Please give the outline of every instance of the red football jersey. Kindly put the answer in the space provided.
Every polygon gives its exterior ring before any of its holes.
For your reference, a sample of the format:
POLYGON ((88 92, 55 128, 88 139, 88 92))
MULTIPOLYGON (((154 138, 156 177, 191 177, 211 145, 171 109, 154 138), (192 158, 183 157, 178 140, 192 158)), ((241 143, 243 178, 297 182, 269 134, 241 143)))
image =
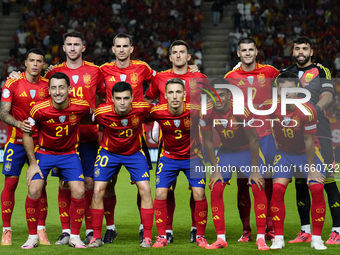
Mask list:
MULTIPOLYGON (((90 107, 94 109, 96 100, 96 94, 105 94, 105 87, 103 81, 103 75, 100 68, 92 63, 85 61, 84 60, 82 66, 76 69, 72 69, 67 66, 66 62, 59 65, 45 75, 45 77, 50 78, 54 73, 59 72, 65 73, 69 76, 71 85, 71 91, 70 96, 76 98, 88 101, 90 107)), ((80 142, 84 142, 96 140, 98 139, 98 130, 97 126, 91 125, 81 125, 79 132, 80 142)))
MULTIPOLYGON (((25 120, 29 117, 29 113, 31 106, 35 103, 43 100, 47 97, 49 97, 48 84, 48 80, 42 77, 41 76, 37 83, 30 83, 27 79, 24 72, 22 72, 18 80, 8 79, 3 86, 1 102, 11 102, 11 111, 8 113, 13 116, 16 120, 21 121, 25 120)), ((7 139, 6 143, 9 142, 16 144, 22 144, 22 130, 8 125, 8 132, 7 139)), ((34 135, 34 139, 36 139, 38 135, 34 135)))
MULTIPOLYGON (((294 153, 300 154, 305 152, 304 134, 311 134, 317 132, 317 113, 314 107, 310 103, 306 103, 302 104, 312 115, 305 115, 300 109, 296 107, 293 111, 287 111, 286 115, 282 116, 281 111, 281 105, 279 97, 278 102, 275 112, 270 115, 270 119, 275 119, 275 121, 272 121, 273 125, 274 136, 276 140, 278 145, 278 149, 294 153)), ((272 100, 268 100, 258 107, 260 109, 270 109, 272 105, 272 100)), ((314 134, 314 141, 316 146, 320 148, 319 142, 316 136, 314 134)))
MULTIPOLYGON (((247 90, 250 86, 253 90, 253 103, 258 105, 262 103, 268 99, 272 99, 272 89, 271 85, 273 80, 278 76, 279 72, 277 69, 272 66, 268 65, 256 64, 256 68, 252 71, 243 71, 242 67, 240 67, 227 73, 224 78, 228 80, 230 84, 234 85, 241 89, 243 93, 245 102, 247 103, 248 94, 247 90)), ((268 116, 256 116, 257 119, 261 119, 264 121, 264 125, 262 127, 258 127, 257 130, 259 137, 267 136, 267 135, 271 134, 271 130, 270 123, 263 120, 268 119, 268 116)))
POLYGON ((186 97, 186 102, 189 102, 193 104, 199 104, 200 102, 201 90, 198 88, 202 88, 204 86, 201 84, 209 84, 207 77, 203 74, 198 72, 194 73, 189 72, 189 68, 186 74, 175 74, 172 69, 168 69, 170 70, 163 71, 157 74, 152 80, 149 88, 146 93, 147 96, 155 99, 159 98, 159 104, 167 104, 167 100, 164 95, 166 91, 165 90, 165 85, 168 80, 174 78, 180 78, 183 82, 184 80, 185 90, 187 94, 186 97))
POLYGON ((33 121, 30 118, 31 126, 38 129, 38 147, 37 152, 44 154, 58 155, 76 153, 76 149, 78 145, 79 139, 78 130, 80 121, 83 116, 89 113, 90 109, 90 105, 87 101, 74 98, 69 98, 69 106, 63 110, 59 110, 54 107, 51 99, 47 99, 33 106, 30 112, 30 115, 33 121))
POLYGON ((103 137, 99 145, 106 150, 113 153, 123 155, 131 155, 141 150, 142 146, 143 126, 143 122, 148 115, 150 110, 152 106, 145 102, 132 102, 131 111, 125 116, 121 116, 116 113, 114 107, 113 103, 108 103, 99 105, 95 112, 95 122, 103 125, 103 137))
POLYGON ((132 87, 134 99, 132 100, 135 102, 143 102, 143 82, 150 82, 153 77, 157 72, 149 67, 147 63, 139 60, 131 60, 129 66, 125 68, 119 68, 116 64, 116 62, 106 63, 100 67, 104 75, 104 80, 106 88, 106 103, 112 103, 112 88, 115 83, 122 81, 129 83, 132 87))
POLYGON ((153 107, 150 112, 150 119, 158 122, 162 131, 162 154, 169 158, 182 160, 202 156, 201 145, 199 138, 199 125, 200 105, 193 105, 189 103, 185 103, 183 112, 181 115, 177 116, 172 115, 168 110, 168 104, 158 104, 153 107))
POLYGON ((229 110, 225 113, 221 113, 214 108, 212 102, 207 103, 207 114, 202 116, 200 121, 200 125, 203 130, 207 130, 212 129, 215 125, 215 128, 220 137, 221 142, 223 146, 227 149, 231 151, 238 151, 248 149, 250 146, 249 141, 245 133, 245 130, 249 130, 255 127, 249 126, 252 124, 252 120, 254 116, 249 110, 247 105, 244 106, 244 116, 240 115, 233 115, 233 105, 231 101, 229 110))

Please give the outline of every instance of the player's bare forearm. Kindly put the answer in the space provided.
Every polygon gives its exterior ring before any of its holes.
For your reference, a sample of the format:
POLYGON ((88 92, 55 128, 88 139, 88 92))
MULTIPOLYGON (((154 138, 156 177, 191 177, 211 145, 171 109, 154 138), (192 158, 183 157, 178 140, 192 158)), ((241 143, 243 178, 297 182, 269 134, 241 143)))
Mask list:
POLYGON ((32 136, 33 131, 29 133, 25 132, 23 132, 23 144, 27 155, 28 161, 29 159, 29 164, 32 165, 37 164, 37 163, 34 151, 34 142, 32 136))
POLYGON ((320 110, 323 110, 330 105, 333 101, 333 94, 327 91, 328 92, 323 92, 321 97, 317 104, 320 108, 320 110))
POLYGON ((0 118, 2 121, 8 125, 18 128, 20 128, 20 124, 21 122, 17 120, 11 115, 9 113, 11 109, 11 103, 9 102, 1 102, 0 107, 0 118))

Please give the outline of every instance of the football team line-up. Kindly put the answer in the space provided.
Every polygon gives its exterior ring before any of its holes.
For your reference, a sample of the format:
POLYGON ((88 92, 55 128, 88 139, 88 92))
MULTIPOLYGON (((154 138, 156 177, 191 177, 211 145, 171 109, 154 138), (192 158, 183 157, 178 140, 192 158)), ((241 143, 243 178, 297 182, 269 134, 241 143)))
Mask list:
MULTIPOLYGON (((244 231, 237 242, 248 242, 254 238, 250 223, 250 186, 253 193, 256 224, 256 248, 260 250, 281 249, 285 247, 284 232, 285 209, 284 196, 288 184, 294 175, 301 230, 296 238, 288 243, 311 242, 311 247, 320 250, 327 249, 321 237, 326 211, 324 189, 327 194, 332 226, 326 245, 340 245, 340 206, 340 195, 334 179, 338 166, 334 165, 334 156, 329 122, 323 110, 332 103, 334 91, 329 70, 310 61, 314 53, 312 41, 304 36, 294 39, 293 56, 295 64, 280 72, 272 66, 256 63, 257 49, 253 38, 244 38, 239 41, 237 54, 242 62, 222 78, 207 82, 207 77, 188 64, 191 57, 188 44, 180 40, 174 41, 169 48, 169 56, 173 68, 157 73, 142 61, 129 59, 133 50, 131 36, 119 33, 113 40, 112 50, 117 61, 97 66, 81 59, 85 48, 84 36, 76 31, 64 35, 63 49, 66 55, 65 63, 49 67, 45 76, 40 76, 44 65, 44 52, 35 48, 28 51, 25 60, 26 72, 12 73, 3 86, 1 101, 0 119, 8 125, 8 139, 5 147, 3 169, 5 182, 1 197, 3 231, 1 245, 12 245, 11 217, 13 212, 15 192, 23 165, 29 161, 26 177, 28 187, 25 208, 29 236, 21 249, 31 249, 41 245, 50 245, 45 224, 47 213, 46 181, 49 174, 59 178, 58 204, 62 231, 56 245, 68 245, 76 248, 99 247, 106 243, 112 243, 118 234, 114 220, 114 212, 116 203, 115 184, 122 165, 129 171, 131 182, 137 186, 137 202, 141 223, 139 229, 140 247, 163 247, 174 242, 172 226, 175 205, 174 192, 179 171, 183 171, 189 182, 191 193, 190 204, 192 220, 190 242, 206 249, 220 249, 228 246, 226 238, 223 193, 234 171, 220 171, 221 166, 228 166, 237 170, 238 208, 244 231), (272 109, 273 103, 271 96, 272 86, 277 87, 278 97, 276 110, 265 116, 255 116, 243 102, 244 115, 234 115, 232 91, 218 86, 222 84, 233 84, 246 94, 248 87, 256 91, 251 107, 260 110, 272 109), (208 205, 205 192, 206 171, 194 172, 205 167, 202 147, 215 170, 209 180, 212 216, 217 236, 216 241, 209 245, 204 237, 208 217, 208 205), (145 140, 145 126, 147 122, 153 123, 152 138, 159 143, 159 154, 156 172, 156 192, 153 200, 149 183, 152 165, 145 140), (280 92, 299 87, 310 91, 310 101, 302 104, 308 115, 293 104, 285 105, 285 115, 281 111, 280 92), (232 125, 233 121, 249 123, 254 119, 277 119, 271 128, 269 121, 256 128, 250 125, 232 125), (204 89, 214 96, 206 105, 207 114, 201 115, 201 93, 204 89), (80 229, 84 219, 86 228, 86 240, 80 240, 80 229), (213 136, 217 132, 221 143, 216 155, 213 136), (155 220, 158 233, 156 240, 152 240, 151 231, 155 220), (103 127, 103 135, 99 143, 98 124, 103 127), (106 223, 106 234, 101 236, 104 216, 106 223), (215 119, 228 120, 215 126, 215 119), (143 92, 144 82, 149 83, 149 88, 143 92), (273 169, 288 169, 286 172, 273 169), (241 172, 241 168, 252 169, 241 172), (264 167, 273 171, 264 171, 264 167)), ((302 97, 294 92, 287 92, 285 98, 296 99, 302 97)))

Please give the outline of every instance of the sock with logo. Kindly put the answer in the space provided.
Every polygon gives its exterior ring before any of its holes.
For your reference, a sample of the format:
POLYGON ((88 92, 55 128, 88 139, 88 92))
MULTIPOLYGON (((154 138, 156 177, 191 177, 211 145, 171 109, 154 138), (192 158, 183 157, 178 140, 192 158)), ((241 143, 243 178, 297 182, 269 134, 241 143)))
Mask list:
POLYGON ((176 206, 175 199, 174 191, 172 190, 170 191, 168 191, 167 200, 167 217, 166 226, 166 230, 172 230, 173 219, 174 215, 175 207, 176 206))
POLYGON ((11 219, 15 202, 15 191, 17 187, 19 179, 20 178, 5 178, 5 182, 3 190, 1 194, 1 205, 2 215, 3 227, 11 227, 11 219))
POLYGON ((284 222, 286 213, 285 206, 284 198, 286 190, 286 186, 280 183, 274 183, 273 186, 273 191, 270 211, 272 212, 272 217, 274 225, 275 232, 275 236, 278 235, 283 235, 284 231, 283 232, 284 226, 284 222))
POLYGON ((197 230, 197 236, 204 236, 207 222, 207 202, 206 197, 202 200, 195 200, 195 215, 197 230))
POLYGON ((332 227, 340 227, 340 194, 334 178, 333 178, 332 182, 328 183, 325 183, 324 188, 327 194, 328 198, 328 202, 332 218, 333 223, 332 227))
POLYGON ((167 201, 166 199, 162 200, 155 199, 154 201, 154 205, 155 219, 158 232, 159 237, 160 236, 162 236, 166 235, 166 229, 167 211, 167 201))
POLYGON ((71 195, 71 191, 68 189, 61 189, 59 186, 58 198, 59 214, 62 227, 62 229, 70 229, 70 213, 71 195))
POLYGON ((318 184, 313 184, 309 186, 309 189, 311 193, 312 197, 311 214, 312 222, 312 234, 317 236, 321 236, 321 234, 324 223, 326 212, 326 207, 324 195, 324 187, 322 184, 316 183, 318 184))
POLYGON ((267 205, 267 200, 266 195, 264 190, 259 190, 259 189, 256 184, 252 184, 252 190, 254 198, 254 209, 255 213, 257 230, 257 234, 265 234, 266 221, 267 205))
POLYGON ((70 212, 71 226, 71 234, 75 235, 79 235, 83 219, 85 212, 86 204, 86 200, 84 196, 82 199, 76 199, 72 197, 71 198, 70 212))
POLYGON ((153 223, 154 209, 152 208, 147 209, 145 208, 141 208, 142 223, 144 228, 144 238, 152 238, 152 234, 151 234, 153 223))
POLYGON ((47 196, 46 192, 46 188, 44 185, 44 188, 42 190, 40 200, 40 212, 38 224, 40 226, 44 226, 46 225, 46 221, 48 210, 47 196))
POLYGON ((85 211, 85 220, 86 230, 92 230, 92 218, 90 208, 92 201, 93 194, 93 190, 89 190, 85 191, 86 206, 85 211))
POLYGON ((310 224, 310 217, 309 219, 311 205, 309 191, 305 179, 295 179, 296 194, 296 198, 298 211, 300 218, 301 225, 306 225, 310 224))
POLYGON ((249 192, 249 188, 247 184, 249 179, 241 177, 237 177, 237 185, 238 189, 237 194, 237 204, 240 218, 243 226, 243 230, 246 230, 251 232, 250 222, 250 218, 251 202, 249 192))
POLYGON ((103 220, 104 213, 104 209, 90 209, 92 217, 93 221, 92 219, 93 234, 93 238, 100 239, 101 239, 102 236, 101 236, 103 220))
POLYGON ((116 195, 112 196, 114 197, 104 197, 103 201, 104 205, 104 211, 106 221, 106 225, 114 225, 114 217, 116 202, 116 195))
POLYGON ((216 230, 217 235, 224 235, 225 233, 225 219, 224 215, 225 207, 223 198, 223 194, 225 187, 225 185, 222 186, 222 184, 220 181, 216 183, 215 184, 211 193, 211 207, 214 225, 216 230))
POLYGON ((40 211, 40 206, 39 208, 40 202, 40 198, 38 199, 32 199, 27 196, 26 198, 25 205, 26 216, 27 224, 29 231, 29 235, 37 235, 37 230, 38 222, 40 211))

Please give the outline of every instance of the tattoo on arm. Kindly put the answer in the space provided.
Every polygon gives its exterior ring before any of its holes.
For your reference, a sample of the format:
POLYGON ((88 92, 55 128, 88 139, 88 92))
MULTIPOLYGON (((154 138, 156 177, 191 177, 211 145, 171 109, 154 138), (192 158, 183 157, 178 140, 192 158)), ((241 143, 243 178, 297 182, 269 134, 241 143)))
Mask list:
POLYGON ((1 102, 0 107, 0 119, 5 123, 11 126, 18 128, 20 121, 17 120, 11 115, 8 113, 10 112, 12 103, 8 102, 1 102))

